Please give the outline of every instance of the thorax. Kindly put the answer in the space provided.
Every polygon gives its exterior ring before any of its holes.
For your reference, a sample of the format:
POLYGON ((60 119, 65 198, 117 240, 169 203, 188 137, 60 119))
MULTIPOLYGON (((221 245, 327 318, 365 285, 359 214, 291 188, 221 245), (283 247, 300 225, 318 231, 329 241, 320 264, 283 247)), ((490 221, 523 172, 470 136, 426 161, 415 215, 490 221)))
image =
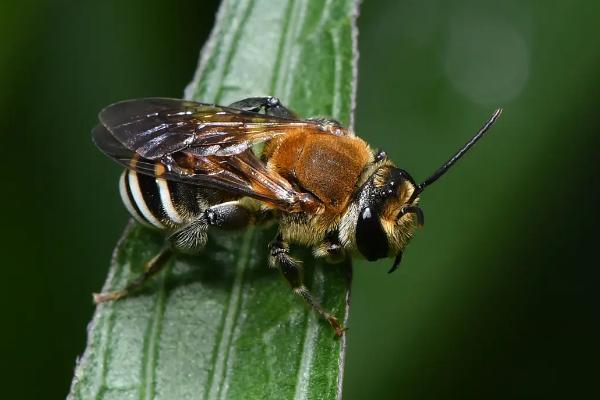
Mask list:
POLYGON ((268 166, 289 181, 300 190, 311 193, 324 203, 326 209, 325 214, 338 214, 345 210, 355 190, 357 181, 364 167, 372 159, 372 154, 367 144, 362 140, 354 136, 337 136, 325 133, 303 132, 297 132, 277 138, 266 145, 263 154, 268 166))

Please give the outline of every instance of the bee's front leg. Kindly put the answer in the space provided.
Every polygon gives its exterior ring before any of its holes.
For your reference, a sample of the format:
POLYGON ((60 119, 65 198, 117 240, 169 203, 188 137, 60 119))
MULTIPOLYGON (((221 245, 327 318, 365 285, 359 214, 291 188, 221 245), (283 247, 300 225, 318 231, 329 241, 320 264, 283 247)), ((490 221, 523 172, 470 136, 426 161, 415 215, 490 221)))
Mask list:
POLYGON ((289 244, 283 240, 282 235, 280 233, 269 245, 270 250, 269 263, 272 267, 278 268, 291 287, 295 294, 301 297, 321 316, 327 320, 335 332, 336 336, 341 336, 346 328, 330 313, 323 308, 304 284, 301 263, 289 255, 289 244))
POLYGON ((317 245, 313 249, 313 253, 314 257, 319 258, 324 258, 329 263, 335 264, 343 261, 346 257, 346 253, 342 245, 339 240, 339 235, 336 229, 326 234, 323 242, 317 245))

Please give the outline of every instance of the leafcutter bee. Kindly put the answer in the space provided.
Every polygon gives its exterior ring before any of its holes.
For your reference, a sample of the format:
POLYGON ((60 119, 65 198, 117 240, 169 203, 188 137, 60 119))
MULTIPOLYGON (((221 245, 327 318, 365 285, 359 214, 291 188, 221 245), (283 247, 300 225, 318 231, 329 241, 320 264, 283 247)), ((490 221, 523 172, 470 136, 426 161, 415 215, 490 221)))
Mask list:
POLYGON ((428 178, 419 184, 405 171, 395 166, 383 151, 373 151, 366 142, 333 119, 301 119, 272 96, 243 99, 226 107, 168 98, 151 98, 124 101, 108 106, 99 113, 100 123, 92 131, 94 143, 107 155, 126 167, 120 179, 121 197, 130 214, 141 224, 163 231, 167 239, 165 248, 146 264, 145 273, 121 290, 93 295, 97 303, 121 298, 142 286, 147 279, 161 269, 171 255, 178 252, 195 254, 203 249, 210 229, 239 229, 271 219, 278 222, 278 233, 270 244, 269 264, 280 271, 294 291, 331 325, 337 336, 345 329, 331 313, 322 308, 303 284, 301 263, 290 255, 290 243, 311 247, 314 255, 335 262, 349 255, 361 256, 370 261, 391 257, 395 259, 389 273, 397 268, 405 248, 418 226, 424 224, 424 215, 418 204, 421 192, 439 178, 479 140, 500 115, 501 109, 496 110, 474 137, 428 178), (252 149, 259 144, 264 145, 258 156, 252 149))

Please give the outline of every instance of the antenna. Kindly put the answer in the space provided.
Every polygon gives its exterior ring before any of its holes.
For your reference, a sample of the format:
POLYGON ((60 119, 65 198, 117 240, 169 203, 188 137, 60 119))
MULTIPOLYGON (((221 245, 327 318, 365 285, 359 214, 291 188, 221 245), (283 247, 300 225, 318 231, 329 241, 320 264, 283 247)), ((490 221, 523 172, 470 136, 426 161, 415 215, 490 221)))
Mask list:
POLYGON ((503 110, 499 107, 488 120, 470 140, 449 159, 430 176, 416 187, 411 197, 407 203, 411 205, 414 200, 425 188, 433 183, 446 173, 490 128, 496 121, 502 112, 503 110))

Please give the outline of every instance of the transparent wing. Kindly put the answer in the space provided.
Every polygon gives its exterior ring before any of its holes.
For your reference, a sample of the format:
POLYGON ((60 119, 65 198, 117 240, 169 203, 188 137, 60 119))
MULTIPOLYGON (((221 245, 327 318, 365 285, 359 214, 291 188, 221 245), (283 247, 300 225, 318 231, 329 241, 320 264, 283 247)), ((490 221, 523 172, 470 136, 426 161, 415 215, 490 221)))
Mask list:
POLYGON ((184 150, 178 151, 170 154, 170 163, 146 158, 126 147, 103 125, 97 125, 92 132, 92 138, 97 147, 108 156, 124 166, 143 174, 195 185, 213 188, 242 196, 248 196, 262 201, 289 212, 298 212, 302 211, 317 212, 322 209, 322 204, 313 195, 296 191, 288 181, 275 172, 268 170, 265 166, 249 149, 230 156, 200 155, 184 150))
POLYGON ((313 121, 293 120, 213 105, 177 99, 159 98, 147 98, 135 100, 128 100, 110 105, 99 113, 99 122, 124 146, 144 158, 155 160, 170 154, 187 149, 194 148, 194 154, 201 156, 227 156, 242 153, 254 145, 297 130, 319 130, 319 124, 313 121))

